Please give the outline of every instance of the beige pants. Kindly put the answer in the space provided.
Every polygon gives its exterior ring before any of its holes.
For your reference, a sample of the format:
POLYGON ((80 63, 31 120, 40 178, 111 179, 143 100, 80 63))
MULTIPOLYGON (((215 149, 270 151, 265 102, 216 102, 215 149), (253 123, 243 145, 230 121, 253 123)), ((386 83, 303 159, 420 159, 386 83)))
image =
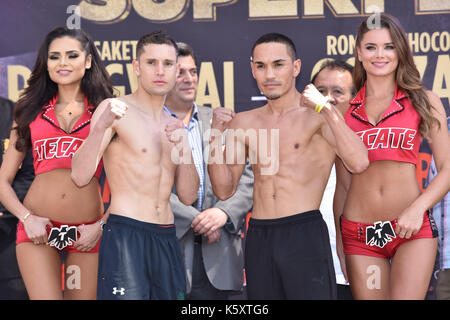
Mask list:
POLYGON ((436 291, 437 300, 450 300, 450 269, 445 269, 440 271, 438 275, 436 291))

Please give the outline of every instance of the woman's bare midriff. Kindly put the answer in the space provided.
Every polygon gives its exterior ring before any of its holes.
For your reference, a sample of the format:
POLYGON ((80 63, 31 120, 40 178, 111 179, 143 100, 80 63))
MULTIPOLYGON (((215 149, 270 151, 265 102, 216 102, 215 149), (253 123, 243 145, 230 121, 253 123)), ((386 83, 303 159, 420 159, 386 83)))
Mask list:
POLYGON ((388 221, 396 219, 421 193, 416 176, 416 169, 413 164, 404 162, 384 161, 377 161, 372 163, 367 170, 360 174, 352 175, 352 180, 344 209, 344 218, 357 222, 372 223, 376 221, 388 221))
POLYGON ((31 185, 23 203, 33 214, 51 219, 59 222, 76 223, 81 223, 94 221, 99 219, 103 213, 103 205, 97 178, 94 177, 87 185, 81 188, 77 187, 73 182, 71 178, 71 169, 55 169, 37 175, 31 185))

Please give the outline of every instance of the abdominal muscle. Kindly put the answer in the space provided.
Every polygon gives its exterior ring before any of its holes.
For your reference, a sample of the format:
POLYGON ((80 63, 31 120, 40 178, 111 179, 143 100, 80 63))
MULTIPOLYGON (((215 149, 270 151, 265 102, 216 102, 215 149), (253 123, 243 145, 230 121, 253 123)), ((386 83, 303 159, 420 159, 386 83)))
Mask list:
POLYGON ((344 209, 343 214, 345 218, 356 222, 371 223, 378 221, 390 221, 395 219, 421 194, 416 175, 416 169, 414 165, 410 163, 390 161, 377 161, 370 164, 369 168, 361 174, 353 174, 344 209))
POLYGON ((103 206, 98 181, 95 177, 85 186, 81 188, 77 187, 73 182, 71 178, 71 169, 54 169, 37 175, 31 185, 23 203, 33 214, 60 222, 73 223, 82 223, 91 222, 100 219, 103 213, 103 206))

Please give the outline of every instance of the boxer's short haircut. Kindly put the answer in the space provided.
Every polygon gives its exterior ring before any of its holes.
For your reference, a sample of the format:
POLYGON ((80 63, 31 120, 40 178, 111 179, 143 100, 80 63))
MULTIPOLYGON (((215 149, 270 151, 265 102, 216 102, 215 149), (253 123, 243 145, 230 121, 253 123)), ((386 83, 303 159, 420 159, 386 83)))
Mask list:
POLYGON ((140 56, 143 52, 145 46, 151 44, 166 44, 170 46, 173 46, 176 52, 178 58, 178 49, 177 45, 173 39, 163 31, 162 30, 158 30, 146 35, 142 36, 139 40, 137 44, 136 51, 136 58, 138 61, 140 56))
POLYGON ((260 37, 254 44, 252 48, 252 59, 255 47, 261 44, 266 43, 281 43, 286 45, 288 53, 291 57, 293 61, 296 60, 297 54, 296 48, 295 45, 292 40, 288 37, 282 34, 276 33, 269 33, 260 37))

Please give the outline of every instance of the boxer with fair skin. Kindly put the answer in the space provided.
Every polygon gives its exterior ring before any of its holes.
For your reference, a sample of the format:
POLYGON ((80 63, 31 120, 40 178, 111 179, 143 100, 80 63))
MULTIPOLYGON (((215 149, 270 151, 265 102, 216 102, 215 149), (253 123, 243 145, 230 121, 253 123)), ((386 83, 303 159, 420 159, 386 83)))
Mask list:
POLYGON ((108 99, 101 103, 93 116, 92 125, 89 136, 73 158, 72 177, 76 184, 81 186, 89 182, 98 163, 103 156, 107 178, 111 189, 111 202, 107 214, 108 239, 104 234, 100 248, 98 299, 174 299, 182 297, 185 289, 184 268, 173 224, 174 219, 169 200, 173 184, 181 202, 189 206, 196 200, 199 181, 182 121, 175 119, 163 110, 166 94, 174 87, 177 70, 177 49, 175 43, 166 35, 160 31, 141 37, 137 47, 137 60, 133 60, 133 67, 138 79, 138 89, 133 93, 117 99, 108 99), (157 260, 161 263, 167 263, 170 267, 153 270, 153 266, 144 267, 141 259, 157 260), (143 245, 153 237, 151 243, 156 245, 155 251, 144 250, 143 245), (128 258, 114 260, 111 256, 117 254, 121 256, 123 251, 127 251, 128 258), (152 275, 148 281, 144 280, 143 274, 152 275), (165 247, 169 235, 170 248, 165 247), (117 276, 116 269, 121 270, 121 274, 117 276), (120 288, 122 294, 116 294, 120 288))
MULTIPOLYGON (((254 204, 249 227, 246 254, 246 269, 249 299, 301 299, 306 298, 331 299, 335 296, 333 267, 327 232, 321 235, 326 226, 318 210, 336 153, 350 171, 356 173, 362 172, 368 166, 367 151, 359 138, 345 124, 342 114, 337 108, 326 101, 313 85, 308 85, 302 95, 295 89, 295 80, 300 72, 301 61, 295 57, 295 48, 290 38, 277 34, 269 34, 260 38, 253 47, 251 66, 252 73, 260 90, 267 98, 267 104, 262 107, 235 115, 232 111, 224 108, 215 108, 211 127, 222 132, 228 128, 225 150, 222 154, 223 161, 218 163, 210 163, 208 167, 214 191, 219 198, 227 199, 235 192, 237 184, 244 168, 244 164, 236 164, 241 152, 250 157, 255 178, 253 199, 254 204), (305 272, 294 271, 295 267, 304 264, 280 259, 276 264, 280 271, 276 276, 281 280, 271 280, 264 269, 272 268, 255 256, 259 246, 270 246, 275 245, 288 251, 297 247, 295 260, 309 259, 308 254, 319 255, 313 245, 301 249, 300 238, 287 239, 283 237, 291 232, 285 230, 284 235, 275 235, 266 245, 261 238, 253 236, 253 222, 255 224, 273 223, 270 228, 276 232, 275 223, 305 218, 314 215, 317 222, 318 232, 310 241, 320 243, 317 247, 324 260, 321 265, 327 266, 327 261, 332 264, 330 268, 318 274, 319 265, 307 264, 305 272), (255 145, 260 146, 266 144, 266 149, 276 153, 270 155, 272 161, 278 161, 278 170, 268 174, 263 172, 267 162, 260 150, 255 150, 255 145), (278 130, 279 142, 264 138, 260 133, 265 131, 278 130), (315 277, 323 277, 331 283, 326 287, 313 284, 315 277), (252 145, 246 133, 257 131, 258 143, 252 145), (236 152, 230 156, 228 150, 234 147, 237 140, 236 152), (277 148, 273 148, 272 143, 278 143, 277 148), (250 155, 257 155, 253 162, 250 155), (301 285, 305 290, 298 290, 301 285)), ((213 136, 211 140, 211 151, 220 152, 220 140, 213 136)), ((292 230, 292 234, 307 234, 302 230, 292 230)))
MULTIPOLYGON (((133 67, 140 80, 138 91, 118 99, 108 99, 101 103, 93 117, 90 136, 73 157, 72 179, 81 186, 89 182, 98 163, 103 155, 106 172, 112 195, 109 211, 143 221, 162 224, 173 223, 173 215, 168 202, 172 185, 175 183, 181 201, 188 205, 194 202, 197 196, 195 191, 198 187, 198 177, 193 163, 176 165, 171 159, 172 149, 176 140, 175 133, 176 129, 184 129, 182 122, 173 118, 163 110, 165 95, 173 87, 177 66, 175 50, 168 45, 149 44, 145 47, 139 61, 133 60, 133 67), (159 183, 148 183, 148 181, 159 181, 159 183)), ((178 133, 183 134, 184 130, 179 130, 178 133)))

